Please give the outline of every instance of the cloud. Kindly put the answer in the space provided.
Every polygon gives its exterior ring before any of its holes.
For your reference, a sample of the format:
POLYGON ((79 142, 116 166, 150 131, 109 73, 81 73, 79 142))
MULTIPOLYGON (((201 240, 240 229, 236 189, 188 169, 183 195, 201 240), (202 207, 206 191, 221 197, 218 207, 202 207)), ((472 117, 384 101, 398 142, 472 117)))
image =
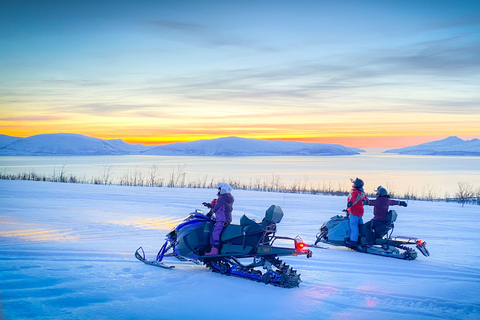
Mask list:
POLYGON ((147 25, 154 34, 159 37, 186 43, 193 45, 207 47, 239 47, 265 51, 271 51, 276 49, 272 47, 262 45, 258 42, 248 38, 236 35, 232 32, 226 32, 215 29, 206 25, 186 22, 167 20, 156 20, 147 22, 147 25))
POLYGON ((65 117, 61 117, 55 116, 57 117, 49 116, 19 116, 17 117, 12 117, 0 118, 0 121, 17 122, 42 122, 57 121, 66 119, 65 117))

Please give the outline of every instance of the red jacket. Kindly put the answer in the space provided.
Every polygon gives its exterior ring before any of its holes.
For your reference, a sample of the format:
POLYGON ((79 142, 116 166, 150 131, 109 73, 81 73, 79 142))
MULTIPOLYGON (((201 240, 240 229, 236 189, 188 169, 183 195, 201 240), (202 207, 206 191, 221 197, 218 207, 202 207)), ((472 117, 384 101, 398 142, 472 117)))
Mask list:
POLYGON ((355 188, 352 188, 352 190, 349 194, 347 199, 348 203, 352 203, 352 206, 348 207, 347 209, 350 214, 361 217, 364 215, 364 207, 363 200, 368 200, 368 198, 364 192, 355 188))

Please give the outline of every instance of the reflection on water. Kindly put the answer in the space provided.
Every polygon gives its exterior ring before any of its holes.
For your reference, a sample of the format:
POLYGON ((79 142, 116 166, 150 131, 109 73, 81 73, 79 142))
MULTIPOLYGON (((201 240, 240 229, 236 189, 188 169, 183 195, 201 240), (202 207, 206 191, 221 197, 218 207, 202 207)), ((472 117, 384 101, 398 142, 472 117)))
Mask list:
POLYGON ((202 181, 215 183, 222 180, 249 183, 261 182, 265 184, 278 184, 289 187, 294 184, 320 189, 330 188, 338 190, 348 190, 350 186, 349 177, 361 177, 365 182, 365 189, 370 192, 379 185, 385 186, 389 191, 401 194, 408 192, 419 195, 426 192, 434 193, 441 197, 447 193, 453 196, 457 190, 459 182, 467 182, 478 188, 480 179, 480 157, 416 156, 385 154, 375 151, 353 156, 283 157, 202 157, 180 156, 104 156, 48 157, 0 157, 0 169, 2 173, 12 174, 32 171, 36 173, 49 176, 58 175, 61 171, 65 174, 88 180, 103 176, 108 168, 112 182, 120 181, 127 174, 134 174, 146 181, 154 176, 158 179, 168 180, 173 172, 185 173, 185 182, 198 182, 202 181))

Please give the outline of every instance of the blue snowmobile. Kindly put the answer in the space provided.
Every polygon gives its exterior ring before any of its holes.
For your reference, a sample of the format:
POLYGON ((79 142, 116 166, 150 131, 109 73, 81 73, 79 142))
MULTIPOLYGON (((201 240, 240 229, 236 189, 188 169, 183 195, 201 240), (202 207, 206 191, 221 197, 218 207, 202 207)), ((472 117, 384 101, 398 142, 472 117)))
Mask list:
POLYGON ((314 246, 322 248, 318 243, 325 243, 340 246, 346 246, 353 250, 360 252, 390 257, 407 260, 413 260, 417 258, 417 253, 414 248, 408 246, 414 246, 427 258, 430 254, 426 247, 426 242, 420 239, 412 237, 392 236, 395 222, 397 218, 397 214, 395 210, 390 210, 387 215, 387 223, 385 227, 385 231, 379 234, 374 233, 375 241, 373 245, 366 245, 366 234, 365 225, 359 225, 359 230, 360 234, 358 242, 353 246, 348 244, 350 236, 349 214, 346 209, 342 211, 347 213, 345 216, 339 215, 334 216, 320 227, 320 232, 317 234, 314 246))
POLYGON ((284 213, 279 206, 272 205, 266 211, 264 219, 259 223, 243 215, 240 220, 240 225, 231 224, 225 227, 221 235, 221 245, 218 255, 206 255, 210 250, 210 235, 215 223, 215 219, 211 217, 211 211, 206 215, 200 210, 191 213, 186 219, 167 234, 166 241, 158 253, 155 261, 147 260, 143 248, 138 248, 134 255, 137 259, 147 264, 164 268, 173 268, 174 266, 164 264, 164 258, 173 257, 183 261, 190 261, 197 264, 204 264, 214 272, 238 277, 286 288, 297 287, 301 281, 299 273, 288 265, 281 261, 278 257, 304 255, 308 258, 312 256, 312 252, 306 248, 306 244, 298 237, 294 238, 276 236, 276 225, 282 220, 284 213), (292 242, 293 246, 288 248, 273 245, 276 240, 292 242), (253 258, 253 262, 245 265, 239 261, 244 258, 253 258))

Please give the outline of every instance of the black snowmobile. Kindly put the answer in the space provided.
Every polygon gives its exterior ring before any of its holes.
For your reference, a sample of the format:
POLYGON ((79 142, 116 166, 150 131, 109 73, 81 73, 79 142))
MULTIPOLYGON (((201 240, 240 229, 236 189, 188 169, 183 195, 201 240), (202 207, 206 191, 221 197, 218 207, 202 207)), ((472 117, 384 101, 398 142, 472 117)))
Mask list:
POLYGON ((387 215, 387 221, 386 230, 381 234, 375 234, 375 241, 374 245, 366 246, 366 238, 365 225, 359 225, 359 239, 357 243, 353 245, 349 244, 350 230, 349 219, 347 210, 342 211, 347 212, 345 216, 337 215, 332 218, 321 226, 314 245, 316 246, 320 243, 326 243, 339 246, 345 246, 356 251, 372 254, 408 260, 413 260, 417 258, 417 253, 414 248, 408 246, 413 245, 425 256, 429 257, 429 252, 426 247, 426 243, 418 238, 397 236, 393 237, 392 235, 397 215, 396 211, 390 210, 387 215))
POLYGON ((231 224, 225 227, 221 235, 221 244, 218 255, 207 255, 211 248, 209 243, 210 235, 216 221, 211 216, 211 211, 205 216, 202 211, 197 210, 189 215, 183 222, 174 228, 167 235, 166 241, 158 253, 155 262, 145 259, 145 253, 142 247, 138 248, 134 255, 137 259, 147 264, 165 268, 174 268, 163 263, 163 259, 167 257, 173 257, 183 261, 189 261, 199 264, 203 263, 214 272, 235 276, 287 288, 297 287, 301 281, 300 276, 295 270, 281 261, 278 256, 289 256, 306 255, 308 259, 312 254, 298 236, 293 238, 275 236, 276 226, 281 220, 284 214, 280 207, 273 205, 266 210, 264 221, 258 223, 243 215, 240 220, 240 225, 231 224), (276 240, 291 241, 294 247, 289 248, 273 246, 276 240), (253 262, 249 264, 242 264, 239 259, 243 258, 253 258, 253 262), (263 273, 260 269, 266 269, 263 273))

